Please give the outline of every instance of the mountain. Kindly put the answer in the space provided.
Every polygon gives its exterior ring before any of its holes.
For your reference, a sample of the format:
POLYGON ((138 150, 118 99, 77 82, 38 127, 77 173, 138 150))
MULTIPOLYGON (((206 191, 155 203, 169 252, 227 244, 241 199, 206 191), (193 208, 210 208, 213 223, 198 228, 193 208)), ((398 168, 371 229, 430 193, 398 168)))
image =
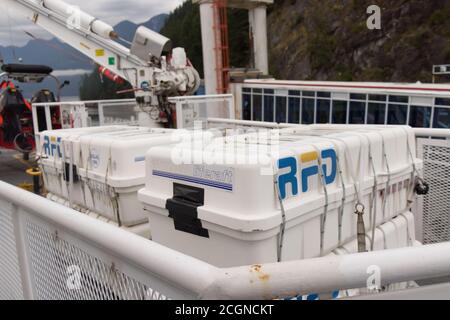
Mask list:
MULTIPOLYGON (((55 38, 49 40, 41 39, 36 39, 32 37, 26 45, 22 47, 6 46, 8 47, 0 46, 0 52, 7 64, 16 62, 18 58, 22 59, 23 63, 30 64, 42 64, 50 66, 55 70, 77 70, 79 74, 82 70, 86 70, 85 73, 89 73, 94 68, 91 60, 68 45, 55 38)), ((140 24, 136 24, 129 21, 122 21, 115 26, 115 30, 127 41, 131 41, 138 26, 143 25, 157 32, 162 28, 167 18, 168 14, 160 14, 140 24)), ((72 83, 70 86, 64 88, 62 92, 64 96, 76 97, 79 95, 79 91, 81 76, 79 75, 63 75, 59 77, 61 81, 68 80, 72 83)), ((19 84, 24 91, 26 96, 29 97, 38 89, 45 87, 55 91, 54 81, 47 80, 41 84, 19 84)))
MULTIPOLYGON (((167 21, 160 33, 172 40, 174 47, 182 47, 186 49, 187 55, 195 68, 203 75, 202 44, 199 8, 198 4, 193 4, 192 1, 186 1, 178 7, 168 16, 167 21)), ((229 9, 227 17, 228 19, 228 25, 230 60, 231 66, 241 67, 245 67, 249 66, 249 60, 250 52, 248 28, 248 12, 245 10, 229 9)))
MULTIPOLYGON (((430 82, 432 65, 450 63, 450 0, 339 0, 275 0, 274 4, 268 7, 268 40, 270 72, 276 78, 294 80, 312 80, 375 81, 430 82), (367 9, 373 3, 381 7, 382 30, 368 30, 366 23, 368 18, 367 9)), ((168 16, 167 22, 161 32, 171 38, 175 45, 184 46, 194 65, 202 71, 202 57, 199 9, 188 0, 168 16), (190 32, 179 32, 186 29, 190 32)), ((247 67, 250 56, 247 16, 235 10, 228 10, 231 61, 233 66, 247 67)))
POLYGON ((268 19, 270 58, 271 71, 276 77, 284 79, 303 79, 360 81, 431 82, 432 64, 450 63, 450 0, 379 0, 375 3, 381 8, 381 30, 368 30, 366 23, 368 17, 366 9, 375 2, 369 0, 348 1, 323 0, 319 1, 309 0, 280 0, 271 8, 268 19))
POLYGON ((154 31, 159 32, 163 27, 168 17, 168 14, 160 14, 153 17, 149 20, 145 22, 140 24, 136 24, 128 20, 123 21, 118 24, 114 27, 115 31, 118 32, 121 37, 122 38, 130 42, 132 41, 136 30, 139 26, 144 26, 154 31))

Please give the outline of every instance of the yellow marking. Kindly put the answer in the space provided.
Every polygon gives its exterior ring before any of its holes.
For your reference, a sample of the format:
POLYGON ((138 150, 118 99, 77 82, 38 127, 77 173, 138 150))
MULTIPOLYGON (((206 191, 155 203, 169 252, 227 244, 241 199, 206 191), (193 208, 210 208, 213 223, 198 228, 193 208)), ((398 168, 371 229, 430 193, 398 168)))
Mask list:
POLYGON ((26 173, 31 176, 40 176, 42 174, 40 170, 39 172, 39 169, 33 168, 29 168, 31 169, 26 170, 26 173))
POLYGON ((52 137, 50 138, 51 142, 56 142, 56 138, 54 137, 52 137))
POLYGON ((32 192, 33 190, 33 185, 28 183, 22 183, 18 185, 18 187, 27 191, 32 192))
POLYGON ((81 46, 89 50, 91 49, 89 46, 81 42, 80 41, 80 46, 81 46))
POLYGON ((98 57, 102 57, 105 56, 105 50, 103 49, 96 49, 95 51, 95 55, 98 57))
POLYGON ((315 161, 316 160, 318 159, 318 156, 316 151, 312 151, 312 152, 305 153, 301 155, 301 159, 300 157, 302 163, 315 161))

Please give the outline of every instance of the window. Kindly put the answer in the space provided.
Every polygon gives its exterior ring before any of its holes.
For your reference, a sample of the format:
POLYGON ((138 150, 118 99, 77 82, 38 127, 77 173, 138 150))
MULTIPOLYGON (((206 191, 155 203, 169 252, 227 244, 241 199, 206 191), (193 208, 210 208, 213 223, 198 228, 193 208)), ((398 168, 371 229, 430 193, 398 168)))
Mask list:
POLYGON ((372 101, 384 101, 382 102, 386 101, 386 95, 380 95, 372 94, 370 95, 369 96, 369 100, 372 101))
POLYGON ((365 101, 367 97, 365 94, 359 94, 351 93, 350 95, 350 99, 353 100, 363 100, 365 101))
POLYGON ((331 93, 329 92, 319 92, 321 91, 317 92, 317 95, 318 97, 329 98, 331 97, 331 93))
POLYGON ((285 97, 276 96, 276 113, 275 111, 276 118, 276 122, 279 123, 286 123, 287 121, 287 98, 285 97))
POLYGON ((377 103, 369 103, 368 110, 367 120, 367 124, 385 124, 385 118, 386 106, 385 104, 377 103))
POLYGON ((262 93, 262 89, 253 88, 253 93, 260 93, 261 94, 262 93))
POLYGON ((251 93, 251 88, 242 88, 242 91, 245 93, 251 93))
POLYGON ((272 96, 265 95, 264 98, 264 121, 267 122, 274 122, 274 97, 272 96))
POLYGON ((389 103, 388 112, 388 119, 387 123, 391 125, 405 125, 407 121, 407 112, 408 108, 406 105, 390 104, 389 103))
POLYGON ((350 106, 349 123, 352 124, 364 124, 365 122, 365 112, 366 104, 367 103, 363 102, 350 101, 350 106))
POLYGON ((243 120, 251 120, 251 95, 249 94, 243 94, 242 100, 242 104, 243 120))
POLYGON ((289 96, 300 96, 301 94, 301 92, 296 90, 289 90, 288 92, 289 96))
POLYGON ((450 108, 438 108, 436 107, 434 111, 434 116, 433 127, 436 128, 450 128, 450 108))
POLYGON ((256 121, 262 121, 262 96, 260 95, 253 95, 253 120, 256 121))
POLYGON ((436 105, 450 106, 450 98, 436 98, 436 105))
POLYGON ((393 95, 389 96, 389 102, 399 103, 403 103, 407 104, 409 101, 409 97, 407 96, 391 96, 393 95))
POLYGON ((347 101, 333 101, 332 121, 332 123, 341 124, 346 124, 347 122, 347 101))
POLYGON ((290 97, 289 98, 288 102, 289 104, 289 117, 288 122, 290 123, 299 124, 300 122, 300 98, 290 97))
POLYGON ((314 122, 314 112, 315 104, 314 99, 304 98, 302 101, 302 123, 305 124, 313 124, 314 122))
POLYGON ((330 119, 330 100, 317 99, 317 110, 316 123, 329 123, 330 119))
POLYGON ((303 96, 311 97, 315 97, 315 92, 311 91, 303 91, 303 96))
POLYGON ((274 92, 274 89, 264 89, 264 94, 272 94, 273 96, 274 92))
POLYGON ((430 127, 431 117, 431 109, 430 107, 418 106, 411 106, 410 108, 410 112, 409 125, 413 127, 428 128, 430 127))

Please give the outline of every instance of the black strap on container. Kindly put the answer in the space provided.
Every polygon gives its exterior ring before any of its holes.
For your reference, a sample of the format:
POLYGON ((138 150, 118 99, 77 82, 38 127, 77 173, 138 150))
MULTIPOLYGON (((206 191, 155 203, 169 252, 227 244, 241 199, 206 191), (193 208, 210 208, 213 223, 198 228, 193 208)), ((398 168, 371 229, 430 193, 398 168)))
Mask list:
POLYGON ((209 234, 208 230, 203 228, 201 220, 198 217, 198 207, 205 205, 204 204, 204 189, 194 187, 175 183, 173 184, 174 194, 173 198, 167 200, 166 204, 166 208, 169 212, 169 217, 174 220, 174 225, 176 230, 202 237, 209 238, 209 234))

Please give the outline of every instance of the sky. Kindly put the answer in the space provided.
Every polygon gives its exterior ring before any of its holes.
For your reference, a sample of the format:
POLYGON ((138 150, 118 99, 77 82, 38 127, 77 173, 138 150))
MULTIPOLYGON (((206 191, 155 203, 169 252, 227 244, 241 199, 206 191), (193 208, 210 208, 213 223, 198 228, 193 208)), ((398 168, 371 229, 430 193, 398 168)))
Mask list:
MULTIPOLYGON (((65 2, 81 7, 80 9, 112 25, 124 20, 129 20, 138 23, 143 22, 160 13, 169 13, 185 0, 65 0, 65 2)), ((1 9, 0 16, 0 45, 5 46, 11 45, 22 46, 31 39, 22 30, 28 31, 36 36, 48 39, 52 37, 50 34, 23 18, 10 8, 6 7, 1 9)))

